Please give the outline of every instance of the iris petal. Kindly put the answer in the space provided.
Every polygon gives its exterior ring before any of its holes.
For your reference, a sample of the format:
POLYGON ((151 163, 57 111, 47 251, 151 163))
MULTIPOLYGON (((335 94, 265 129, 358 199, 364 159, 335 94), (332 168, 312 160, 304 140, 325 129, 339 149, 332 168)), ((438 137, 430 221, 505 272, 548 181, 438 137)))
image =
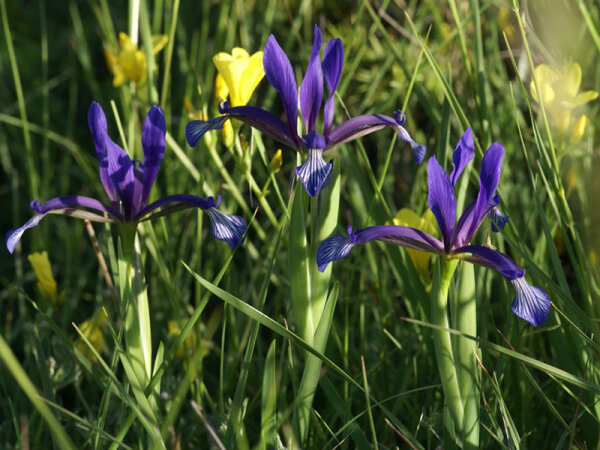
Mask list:
POLYGON ((186 138, 188 143, 190 147, 194 147, 205 133, 211 130, 216 130, 222 128, 224 123, 228 118, 227 116, 221 116, 205 121, 198 120, 189 122, 186 126, 186 138))
POLYGON ((429 160, 427 167, 428 177, 428 204, 435 217, 441 231, 442 237, 446 250, 449 250, 452 233, 455 224, 456 216, 456 198, 454 192, 454 188, 447 173, 439 164, 435 156, 432 156, 429 160))
POLYGON ((288 58, 279 45, 273 35, 270 35, 265 46, 263 54, 263 65, 266 76, 269 82, 277 91, 280 95, 286 115, 291 135, 296 137, 293 141, 297 142, 297 107, 298 109, 297 86, 292 67, 288 58))
POLYGON ((335 109, 334 102, 334 95, 340 80, 343 67, 344 53, 344 48, 342 42, 339 38, 335 38, 328 41, 325 47, 322 65, 323 72, 325 79, 330 91, 330 95, 325 102, 324 111, 324 135, 328 136, 332 127, 335 109))
POLYGON ((478 245, 468 245, 454 250, 453 254, 471 254, 463 256, 463 259, 479 265, 492 268, 496 270, 505 278, 510 281, 511 281, 524 276, 525 270, 516 264, 511 258, 504 254, 490 248, 478 245))
POLYGON ((524 277, 520 277, 510 281, 516 292, 516 295, 511 305, 511 309, 515 315, 527 321, 533 325, 538 326, 544 323, 547 319, 550 307, 550 300, 546 292, 539 288, 528 284, 524 277))
POLYGON ((23 234, 26 230, 37 226, 42 219, 46 214, 36 214, 26 222, 23 226, 9 230, 5 238, 5 243, 8 250, 12 254, 23 234))
POLYGON ((329 263, 345 257, 350 253, 354 245, 349 237, 345 237, 341 235, 334 235, 321 243, 317 252, 317 260, 318 270, 323 273, 329 263))
POLYGON ((305 125, 306 133, 313 131, 317 117, 321 107, 323 92, 323 76, 320 58, 320 51, 322 43, 322 38, 320 30, 316 24, 314 27, 314 41, 308 66, 303 80, 300 87, 300 107, 305 125))
POLYGON ((488 213, 488 217, 489 216, 492 222, 492 228, 491 226, 493 232, 498 232, 504 228, 509 219, 509 216, 503 215, 497 207, 493 207, 488 213))
POLYGON ((212 222, 211 233, 214 238, 227 242, 230 246, 233 249, 243 241, 246 229, 246 225, 243 219, 238 216, 224 213, 214 208, 209 208, 206 212, 212 222))
POLYGON ((453 153, 453 172, 449 175, 453 185, 455 186, 460 175, 468 163, 473 159, 474 153, 473 131, 469 126, 459 141, 453 153))
POLYGON ((151 189, 164 157, 166 141, 165 142, 166 128, 164 114, 161 108, 155 105, 151 107, 145 119, 142 134, 142 145, 144 152, 143 175, 142 181, 143 185, 142 197, 139 203, 139 208, 143 208, 147 203, 151 189))
POLYGON ((307 158, 303 164, 296 168, 296 173, 302 182, 308 195, 312 197, 316 196, 323 185, 328 178, 332 170, 333 162, 326 163, 323 158, 321 149, 309 149, 307 158))

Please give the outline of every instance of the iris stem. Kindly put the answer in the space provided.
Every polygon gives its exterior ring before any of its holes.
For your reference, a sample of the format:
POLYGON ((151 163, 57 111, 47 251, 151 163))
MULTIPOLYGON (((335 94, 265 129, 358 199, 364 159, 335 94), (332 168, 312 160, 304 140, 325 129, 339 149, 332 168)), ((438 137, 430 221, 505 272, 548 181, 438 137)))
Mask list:
MULTIPOLYGON (((451 336, 448 330, 450 328, 449 324, 447 303, 448 299, 448 293, 452 278, 458 264, 458 260, 447 259, 442 255, 441 264, 437 264, 434 273, 433 285, 431 293, 431 307, 432 323, 442 328, 433 329, 433 334, 436 356, 445 402, 445 406, 449 411, 454 423, 454 429, 462 430, 464 411, 457 375, 454 353, 451 336)), ((448 435, 454 434, 452 430, 446 430, 448 435)))

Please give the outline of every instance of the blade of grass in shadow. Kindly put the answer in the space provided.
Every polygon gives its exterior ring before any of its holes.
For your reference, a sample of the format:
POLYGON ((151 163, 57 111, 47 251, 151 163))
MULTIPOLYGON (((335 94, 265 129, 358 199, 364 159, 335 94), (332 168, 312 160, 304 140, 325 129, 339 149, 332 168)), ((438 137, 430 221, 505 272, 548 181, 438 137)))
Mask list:
POLYGON ((261 397, 261 421, 260 442, 258 446, 258 450, 263 450, 276 447, 276 431, 277 403, 277 390, 276 365, 276 341, 274 338, 268 349, 264 364, 261 397))
POLYGON ((2 335, 0 335, 0 357, 4 362, 5 366, 47 424, 54 438, 60 447, 64 449, 71 449, 75 450, 77 448, 50 410, 40 397, 36 388, 19 362, 10 348, 2 335))

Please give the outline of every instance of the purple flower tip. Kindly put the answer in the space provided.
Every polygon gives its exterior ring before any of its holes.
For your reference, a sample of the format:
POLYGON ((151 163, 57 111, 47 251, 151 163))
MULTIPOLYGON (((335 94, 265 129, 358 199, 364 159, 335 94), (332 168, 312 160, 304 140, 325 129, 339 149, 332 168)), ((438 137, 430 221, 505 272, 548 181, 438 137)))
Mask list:
POLYGON ((227 242, 230 246, 233 249, 243 242, 246 229, 245 221, 241 217, 224 213, 213 207, 206 210, 206 212, 211 220, 212 224, 211 231, 212 236, 220 240, 227 242))
MULTIPOLYGON (((354 245, 350 238, 339 235, 334 235, 321 243, 317 252, 317 263, 319 272, 324 272, 330 262, 346 257, 350 252, 354 245)), ((351 227, 349 227, 349 228, 351 232, 351 227)))
POLYGON ((397 121, 398 125, 403 126, 406 122, 406 115, 401 110, 397 110, 393 112, 396 118, 396 123, 397 121))
POLYGON ((510 281, 516 292, 516 295, 512 303, 511 308, 514 314, 535 326, 543 324, 547 319, 550 308, 550 299, 546 292, 539 288, 529 285, 523 276, 510 281))

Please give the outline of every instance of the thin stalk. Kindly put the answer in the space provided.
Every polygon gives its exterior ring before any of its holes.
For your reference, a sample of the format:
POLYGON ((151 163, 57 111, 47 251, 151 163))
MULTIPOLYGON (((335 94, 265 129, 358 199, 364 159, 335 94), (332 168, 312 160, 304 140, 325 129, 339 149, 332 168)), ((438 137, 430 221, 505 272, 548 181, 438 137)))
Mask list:
POLYGON ((431 307, 432 323, 438 327, 433 330, 433 335, 436 357, 446 406, 453 420, 455 430, 462 429, 464 410, 459 387, 451 336, 449 330, 449 323, 447 309, 448 292, 454 272, 457 266, 458 260, 449 260, 442 256, 441 264, 437 264, 434 273, 433 285, 431 293, 431 307))

